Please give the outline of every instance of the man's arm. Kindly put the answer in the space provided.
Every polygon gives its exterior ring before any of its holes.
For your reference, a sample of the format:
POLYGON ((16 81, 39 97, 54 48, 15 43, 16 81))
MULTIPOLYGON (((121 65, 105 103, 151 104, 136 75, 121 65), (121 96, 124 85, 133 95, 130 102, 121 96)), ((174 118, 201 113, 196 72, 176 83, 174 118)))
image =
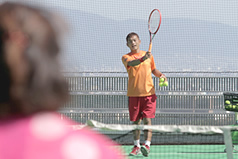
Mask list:
POLYGON ((128 62, 128 66, 137 66, 138 65, 147 59, 151 57, 151 53, 150 52, 146 52, 146 53, 142 58, 133 60, 128 62))
POLYGON ((166 76, 157 69, 153 69, 155 70, 152 70, 152 73, 157 77, 162 78, 162 76, 165 80, 166 82, 167 80, 166 76))

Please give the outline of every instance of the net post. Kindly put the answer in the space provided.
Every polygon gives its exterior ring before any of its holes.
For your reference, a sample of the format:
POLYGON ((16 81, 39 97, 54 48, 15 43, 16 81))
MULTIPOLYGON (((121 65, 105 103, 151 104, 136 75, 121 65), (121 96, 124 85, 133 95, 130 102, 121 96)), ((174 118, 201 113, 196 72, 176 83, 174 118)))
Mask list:
POLYGON ((227 159, 233 159, 233 150, 232 143, 231 132, 229 128, 224 128, 223 131, 225 145, 226 147, 227 159))
POLYGON ((235 113, 235 117, 236 123, 234 124, 238 125, 238 113, 236 111, 235 113))

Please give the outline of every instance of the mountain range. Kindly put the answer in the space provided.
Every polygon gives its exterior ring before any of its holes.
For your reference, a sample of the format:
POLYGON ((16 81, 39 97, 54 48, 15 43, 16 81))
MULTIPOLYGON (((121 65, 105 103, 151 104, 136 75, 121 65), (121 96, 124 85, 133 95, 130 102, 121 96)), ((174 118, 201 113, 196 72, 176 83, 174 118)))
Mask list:
MULTIPOLYGON (((162 22, 159 31, 153 41, 152 53, 155 59, 156 67, 161 71, 183 72, 190 71, 216 72, 220 71, 224 72, 229 71, 237 71, 238 69, 236 64, 238 61, 238 27, 211 21, 182 18, 162 18, 162 22)), ((111 19, 95 14, 88 13, 77 10, 71 10, 62 8, 60 11, 70 25, 70 31, 68 35, 64 40, 64 53, 62 59, 65 72, 82 72, 86 71, 93 72, 125 72, 125 69, 121 61, 121 57, 130 51, 126 44, 126 35, 131 32, 135 32, 138 33, 142 42, 141 47, 142 50, 147 50, 149 43, 149 36, 147 23, 147 19, 143 20, 137 19, 130 19, 129 14, 127 20, 121 20, 111 19)))

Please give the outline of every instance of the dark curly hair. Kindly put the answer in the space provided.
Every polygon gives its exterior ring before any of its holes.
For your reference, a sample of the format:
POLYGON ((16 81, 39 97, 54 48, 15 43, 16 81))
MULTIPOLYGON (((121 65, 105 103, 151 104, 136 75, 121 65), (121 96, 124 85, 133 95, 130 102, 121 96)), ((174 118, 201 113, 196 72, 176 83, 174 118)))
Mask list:
POLYGON ((41 111, 53 111, 58 109, 68 98, 68 87, 64 78, 60 71, 59 56, 60 51, 59 38, 59 32, 55 29, 56 25, 51 21, 56 20, 51 13, 41 9, 18 3, 7 2, 0 5, 0 85, 0 118, 1 118, 17 114, 20 115, 29 115, 41 111), (9 41, 13 41, 20 37, 23 39, 23 50, 13 53, 14 49, 10 48, 9 41))

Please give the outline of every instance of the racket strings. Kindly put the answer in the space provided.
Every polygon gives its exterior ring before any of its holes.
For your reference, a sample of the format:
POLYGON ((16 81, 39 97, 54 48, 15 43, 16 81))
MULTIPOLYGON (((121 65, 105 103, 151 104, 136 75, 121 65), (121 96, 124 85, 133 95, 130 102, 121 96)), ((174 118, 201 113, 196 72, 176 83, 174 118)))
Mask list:
POLYGON ((157 30, 160 24, 160 13, 158 11, 154 11, 151 16, 150 18, 149 25, 151 33, 155 33, 157 30))

